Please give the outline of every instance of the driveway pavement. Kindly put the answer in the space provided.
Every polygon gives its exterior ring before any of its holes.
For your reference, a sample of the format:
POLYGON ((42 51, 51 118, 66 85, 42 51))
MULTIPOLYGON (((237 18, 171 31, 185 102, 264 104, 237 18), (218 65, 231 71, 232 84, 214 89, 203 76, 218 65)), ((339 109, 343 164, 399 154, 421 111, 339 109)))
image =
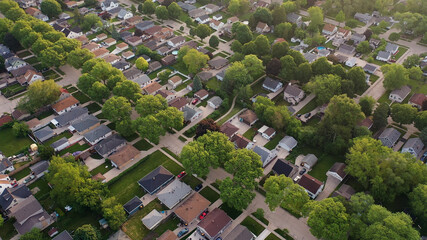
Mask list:
POLYGON ((101 165, 105 162, 105 159, 95 159, 91 157, 88 157, 84 162, 87 167, 88 167, 88 171, 90 171, 101 165))
POLYGON ((58 84, 62 86, 66 86, 72 84, 76 84, 80 76, 82 75, 79 69, 76 69, 71 66, 67 64, 59 68, 65 73, 62 80, 57 82, 58 84))
POLYGON ((325 184, 323 191, 320 193, 316 199, 318 201, 322 200, 330 196, 336 188, 340 183, 341 182, 337 179, 333 177, 328 176, 328 177, 325 184))

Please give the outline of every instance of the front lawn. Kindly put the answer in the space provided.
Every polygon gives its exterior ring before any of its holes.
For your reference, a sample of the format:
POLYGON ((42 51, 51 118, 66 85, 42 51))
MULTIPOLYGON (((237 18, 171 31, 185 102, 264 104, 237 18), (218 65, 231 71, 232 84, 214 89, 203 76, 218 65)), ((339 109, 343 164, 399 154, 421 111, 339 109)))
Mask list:
POLYGON ((408 51, 408 48, 400 47, 399 46, 397 54, 392 56, 392 59, 396 60, 396 61, 404 54, 408 51))
POLYGON ((234 220, 242 214, 242 211, 234 209, 235 208, 229 207, 227 203, 223 203, 219 208, 226 212, 228 216, 229 216, 234 220))
POLYGON ((139 150, 142 151, 146 151, 152 148, 153 146, 148 142, 144 139, 139 140, 141 141, 136 142, 133 146, 139 150))
POLYGON ((210 79, 206 82, 206 86, 207 90, 219 91, 217 90, 219 90, 221 85, 221 81, 220 81, 215 77, 214 77, 210 79))
POLYGON ((0 130, 0 151, 2 151, 5 156, 8 157, 20 152, 21 151, 28 148, 33 142, 29 137, 16 137, 13 132, 12 128, 4 128, 0 130))
POLYGON ((214 190, 208 186, 205 186, 200 192, 201 195, 211 202, 211 204, 218 200, 220 197, 220 195, 214 190))
POLYGON ((81 144, 77 143, 72 146, 61 151, 60 151, 58 155, 61 156, 62 156, 67 153, 73 153, 79 151, 83 151, 89 148, 90 146, 87 144, 79 145, 81 144))
POLYGON ((385 103, 390 104, 391 102, 391 100, 389 100, 389 96, 391 91, 390 90, 386 91, 378 100, 378 103, 385 103))
POLYGON ((247 216, 241 223, 241 225, 246 226, 251 232, 257 236, 258 236, 264 231, 264 227, 260 224, 254 219, 250 216, 247 216))
POLYGON ((274 234, 275 233, 271 233, 264 239, 267 240, 279 240, 281 239, 274 234))
POLYGON ((223 124, 236 114, 243 109, 242 108, 240 105, 235 105, 233 109, 232 110, 231 112, 226 115, 220 120, 216 123, 220 126, 223 124))
POLYGON ((64 137, 68 139, 72 137, 74 135, 68 131, 66 131, 62 133, 58 135, 57 135, 45 142, 44 141, 44 145, 49 146, 53 143, 64 137))
POLYGON ((257 131, 253 128, 248 129, 243 135, 246 138, 252 141, 254 137, 257 133, 257 131))
POLYGON ((40 62, 40 60, 35 56, 30 58, 29 58, 25 60, 25 61, 31 65, 33 65, 40 62))
POLYGON ((174 89, 177 93, 178 92, 186 88, 188 84, 189 86, 189 84, 193 82, 190 80, 188 80, 182 83, 177 87, 174 89))
POLYGON ((197 178, 190 174, 187 174, 187 175, 183 177, 181 181, 185 183, 191 187, 193 189, 198 185, 202 183, 202 181, 201 181, 197 178))
POLYGON ((317 98, 315 97, 296 113, 299 114, 304 114, 310 112, 315 109, 315 108, 319 106, 318 105, 316 101, 317 98))
MULTIPOLYGON (((18 57, 21 58, 22 58, 32 55, 32 53, 28 51, 24 51, 22 52, 17 54, 18 57)), ((27 61, 26 59, 25 61, 27 61)))
POLYGON ((71 95, 73 96, 81 103, 79 104, 83 104, 91 100, 87 95, 79 91, 76 92, 71 95))
POLYGON ((264 79, 259 80, 256 84, 255 84, 251 86, 254 95, 258 94, 263 93, 267 94, 270 93, 268 90, 264 89, 262 85, 263 85, 264 79))
POLYGON ((100 105, 95 102, 92 103, 86 106, 87 110, 88 108, 89 114, 92 114, 102 109, 100 105))
POLYGON ((160 148, 172 157, 179 161, 180 161, 180 157, 178 156, 166 147, 164 147, 160 148))
POLYGON ((113 167, 110 161, 108 160, 107 159, 104 163, 95 168, 89 173, 93 176, 99 173, 104 174, 113 168, 113 167))
POLYGON ((282 139, 285 135, 283 132, 278 132, 269 142, 264 145, 264 147, 270 150, 274 149, 282 139))

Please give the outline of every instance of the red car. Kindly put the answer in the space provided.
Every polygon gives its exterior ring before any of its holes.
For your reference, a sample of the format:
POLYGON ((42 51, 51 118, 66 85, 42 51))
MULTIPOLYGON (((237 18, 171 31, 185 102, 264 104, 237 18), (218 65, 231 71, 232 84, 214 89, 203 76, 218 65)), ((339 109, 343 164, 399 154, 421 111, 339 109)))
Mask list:
POLYGON ((198 103, 199 99, 197 99, 197 98, 193 100, 192 103, 194 105, 198 103))
POLYGON ((179 178, 181 178, 185 176, 186 174, 185 170, 184 172, 183 170, 181 173, 176 176, 179 178))
POLYGON ((205 216, 206 218, 206 216, 208 213, 208 211, 204 211, 200 216, 199 214, 199 219, 202 220, 205 216))

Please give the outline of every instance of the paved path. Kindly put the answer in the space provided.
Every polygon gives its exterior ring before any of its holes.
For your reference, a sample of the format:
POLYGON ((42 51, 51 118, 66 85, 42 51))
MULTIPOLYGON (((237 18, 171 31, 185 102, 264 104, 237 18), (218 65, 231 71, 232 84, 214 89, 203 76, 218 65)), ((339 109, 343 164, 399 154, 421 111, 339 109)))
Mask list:
POLYGON ((271 233, 268 229, 264 229, 264 231, 254 240, 263 240, 271 233))
POLYGON ((322 200, 328 197, 333 193, 336 188, 340 183, 341 182, 337 179, 333 177, 328 176, 327 180, 326 181, 325 186, 323 190, 318 196, 316 199, 318 201, 322 200))
POLYGON ((295 114, 311 101, 311 100, 315 98, 315 94, 313 93, 311 93, 311 94, 305 97, 301 102, 294 106, 291 107, 295 110, 294 114, 295 114))

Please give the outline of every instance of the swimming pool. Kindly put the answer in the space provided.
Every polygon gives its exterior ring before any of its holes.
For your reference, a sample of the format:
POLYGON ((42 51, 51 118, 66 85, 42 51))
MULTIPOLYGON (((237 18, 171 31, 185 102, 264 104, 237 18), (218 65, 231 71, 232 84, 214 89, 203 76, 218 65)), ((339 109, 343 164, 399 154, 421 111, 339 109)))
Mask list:
POLYGON ((322 50, 326 48, 322 46, 320 46, 316 48, 319 50, 322 50))

